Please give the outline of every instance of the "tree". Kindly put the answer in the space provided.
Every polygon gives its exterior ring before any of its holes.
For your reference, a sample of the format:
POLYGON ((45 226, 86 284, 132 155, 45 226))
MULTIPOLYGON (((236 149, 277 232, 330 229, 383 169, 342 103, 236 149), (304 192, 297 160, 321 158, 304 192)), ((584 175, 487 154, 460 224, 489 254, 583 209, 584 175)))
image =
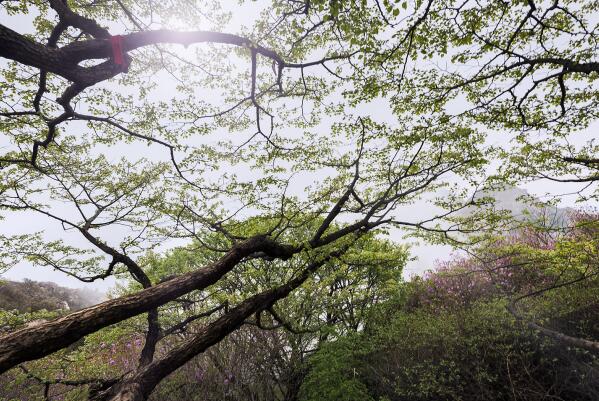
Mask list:
MULTIPOLYGON (((579 15, 597 7, 592 1, 573 11, 561 6, 538 18, 541 8, 492 2, 461 6, 435 2, 279 1, 267 4, 252 28, 235 28, 238 34, 225 33, 230 15, 217 4, 178 3, 173 11, 171 5, 129 1, 92 2, 51 0, 1 2, 7 23, 0 25, 0 55, 8 62, 3 66, 1 128, 7 143, 1 156, 0 203, 4 216, 35 216, 64 230, 2 235, 2 256, 5 269, 25 260, 61 271, 88 283, 113 275, 130 275, 143 289, 43 324, 11 332, 0 340, 0 372, 53 353, 104 327, 147 313, 147 332, 137 368, 124 377, 100 383, 92 397, 98 400, 144 400, 164 377, 232 332, 251 316, 269 309, 333 260, 342 259, 371 232, 396 228, 416 230, 440 241, 460 240, 450 234, 483 226, 489 230, 493 221, 478 220, 467 226, 456 212, 476 203, 475 192, 484 188, 488 161, 503 156, 511 170, 531 178, 530 162, 536 171, 548 167, 559 176, 595 169, 593 143, 573 153, 561 153, 554 141, 566 134, 563 129, 548 133, 549 154, 542 146, 516 147, 517 152, 503 154, 487 143, 480 125, 497 123, 514 130, 513 115, 523 107, 501 108, 501 98, 486 90, 479 94, 494 105, 452 114, 449 99, 462 93, 476 104, 480 85, 498 76, 520 83, 515 71, 526 77, 526 67, 557 66, 563 72, 546 80, 555 86, 581 92, 559 98, 564 110, 550 126, 528 118, 523 121, 534 130, 586 126, 593 114, 575 110, 592 110, 596 66, 589 51, 545 62, 544 55, 510 69, 485 65, 481 80, 410 67, 425 55, 455 56, 458 63, 485 59, 495 48, 478 38, 478 30, 496 26, 511 50, 513 44, 539 43, 545 48, 544 28, 532 35, 503 17, 517 18, 532 9, 522 26, 556 19, 561 24, 578 23, 579 15), (161 331, 159 308, 194 291, 204 290, 254 260, 297 262, 295 276, 241 299, 187 341, 158 356, 154 352, 161 331), (192 241, 211 253, 204 266, 159 283, 149 277, 139 258, 152 248, 161 252, 175 245, 175 240, 192 241), (404 207, 424 198, 438 206, 425 217, 412 216, 404 207), (264 223, 247 230, 246 221, 260 217, 264 223), (579 90, 571 81, 586 78, 589 84, 579 90), (551 166, 549 153, 564 159, 551 166), (521 149, 539 152, 539 157, 526 156, 521 149), (436 191, 451 185, 449 197, 436 191), (179 26, 209 30, 175 30, 179 26), (34 24, 29 33, 23 25, 34 24)), ((573 37, 573 43, 586 46, 560 24, 553 30, 573 37)), ((593 45, 594 29, 583 37, 593 45)), ((597 183, 593 172, 583 180, 597 183)), ((535 114, 550 109, 535 107, 535 114)))
MULTIPOLYGON (((364 243, 367 234, 391 226, 419 227, 443 234, 456 229, 436 225, 463 204, 458 202, 445 212, 418 220, 399 219, 394 210, 445 184, 449 175, 474 179, 484 162, 485 149, 471 140, 479 134, 466 127, 448 125, 443 129, 403 116, 399 124, 386 124, 345 108, 343 100, 334 100, 332 82, 342 82, 336 69, 350 68, 353 55, 350 44, 337 45, 333 37, 302 39, 302 49, 289 42, 301 35, 290 21, 270 26, 277 32, 269 34, 265 25, 239 36, 215 31, 180 32, 158 28, 169 25, 169 15, 152 3, 67 3, 58 1, 2 4, 9 15, 39 11, 32 37, 2 25, 0 55, 11 61, 4 66, 3 133, 11 144, 2 157, 2 211, 40 216, 65 231, 2 236, 4 264, 7 268, 23 260, 56 269, 89 283, 112 275, 130 275, 143 289, 33 327, 23 328, 3 336, 0 347, 0 365, 3 372, 26 361, 47 356, 102 328, 147 312, 147 332, 136 370, 92 386, 90 397, 97 400, 144 400, 162 379, 239 327, 251 316, 261 313, 305 283, 318 270, 364 243), (160 307, 181 300, 186 294, 210 288, 233 270, 241 269, 254 261, 295 263, 294 275, 237 300, 193 336, 156 356, 156 345, 161 336, 160 307), (206 251, 205 265, 159 283, 150 278, 139 259, 148 249, 169 247, 173 239, 193 240, 206 251), (210 57, 218 61, 205 66, 201 54, 168 44, 193 45, 206 42, 223 47, 211 48, 210 57), (163 71, 170 73, 176 89, 168 101, 152 90, 163 78, 163 71), (217 88, 225 93, 214 105, 203 101, 206 92, 218 96, 217 88), (225 61, 237 58, 245 61, 239 72, 225 61), (135 142, 150 145, 146 158, 132 154, 143 150, 135 142), (263 223, 248 228, 247 218, 261 216, 263 223), (122 17, 126 34, 120 37, 110 33, 124 29, 115 22, 122 17), (104 84, 113 77, 119 84, 104 84), (306 75, 319 66, 322 70, 306 75)), ((190 3, 180 13, 193 26, 205 26, 217 14, 206 16, 190 3)), ((293 3, 276 5, 284 19, 293 3)), ((292 9, 292 14, 301 16, 304 11, 292 9)))
MULTIPOLYGON (((375 28, 371 42, 375 43, 369 61, 379 67, 362 69, 364 86, 360 88, 373 94, 388 93, 396 110, 406 112, 415 109, 422 113, 448 113, 443 118, 458 119, 471 126, 482 125, 511 139, 503 144, 506 160, 504 172, 508 179, 543 180, 567 183, 581 183, 578 192, 581 198, 597 199, 598 149, 590 129, 597 117, 597 82, 599 67, 596 56, 597 22, 592 18, 599 6, 595 1, 527 1, 505 2, 491 0, 482 2, 426 0, 400 3, 404 10, 388 1, 379 2, 379 30, 390 30, 392 37, 377 40, 375 28)), ((352 21, 352 26, 366 20, 358 13, 346 13, 343 17, 352 21)), ((363 15, 369 8, 362 8, 356 4, 363 15)))
POLYGON ((484 245, 467 257, 459 256, 440 264, 436 269, 401 286, 394 299, 377 305, 367 320, 364 331, 325 345, 309 361, 311 367, 301 389, 304 400, 371 399, 418 400, 475 400, 502 399, 533 400, 562 399, 591 400, 597 398, 599 387, 596 372, 599 360, 591 339, 598 337, 599 327, 595 324, 598 307, 597 301, 598 243, 596 216, 578 212, 571 215, 575 227, 551 232, 529 226, 484 245), (517 312, 514 317, 510 303, 517 312))
MULTIPOLYGON (((198 358, 157 389, 156 399, 184 398, 183 393, 200 389, 204 399, 221 399, 226 392, 228 399, 285 400, 295 399, 307 370, 307 361, 314 352, 330 341, 362 329, 367 315, 373 306, 392 298, 400 287, 402 270, 407 254, 406 250, 387 241, 378 240, 369 235, 363 242, 336 261, 327 263, 297 291, 267 310, 247 320, 245 325, 198 358), (201 382, 195 377, 202 376, 201 382)), ((298 261, 280 262, 255 261, 239 267, 207 290, 190 294, 177 305, 171 305, 162 313, 161 326, 164 332, 158 347, 164 348, 183 339, 193 337, 205 322, 207 315, 215 313, 240 299, 288 279, 297 268, 298 261)), ((164 257, 152 254, 144 265, 150 279, 172 273, 172 265, 189 269, 202 264, 197 245, 174 250, 164 257)), ((141 321, 126 330, 122 341, 131 342, 131 337, 144 329, 141 321)), ((244 227, 251 227, 253 222, 245 222, 244 227)))
MULTIPOLYGON (((369 234, 340 260, 328 262, 297 291, 268 309, 245 320, 244 325, 201 355, 193 358, 156 388, 151 399, 223 399, 254 399, 258 400, 295 399, 306 371, 306 359, 324 343, 361 327, 372 306, 391 298, 398 290, 407 253, 404 247, 399 247, 388 241, 382 241, 369 234)), ((42 395, 46 381, 51 383, 47 392, 51 399, 61 395, 68 399, 81 399, 81 387, 89 383, 70 386, 52 380, 57 377, 73 379, 92 378, 107 380, 127 373, 136 363, 147 329, 144 319, 139 316, 94 333, 78 346, 26 366, 27 371, 10 372, 1 386, 0 397, 29 399, 33 400, 42 395)), ((160 354, 196 336, 197 332, 216 319, 223 311, 247 297, 287 281, 305 262, 298 260, 266 262, 258 258, 240 265, 217 283, 204 290, 194 291, 158 309, 160 330, 156 353, 160 354)), ((174 273, 181 274, 198 268, 215 255, 192 242, 189 246, 174 249, 165 255, 149 254, 139 261, 152 282, 162 282, 174 273)), ((140 284, 131 279, 121 295, 141 290, 140 284)), ((245 230, 260 224, 259 218, 242 224, 245 230)), ((6 323, 13 327, 19 323, 13 316, 7 316, 6 323)), ((207 238, 214 246, 220 238, 214 235, 207 238)))

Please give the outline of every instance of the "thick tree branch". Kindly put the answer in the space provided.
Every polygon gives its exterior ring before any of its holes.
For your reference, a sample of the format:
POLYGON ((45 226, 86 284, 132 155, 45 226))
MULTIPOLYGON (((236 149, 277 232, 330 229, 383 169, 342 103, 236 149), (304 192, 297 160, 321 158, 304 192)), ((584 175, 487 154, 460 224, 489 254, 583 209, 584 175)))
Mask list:
POLYGON ((264 236, 256 236, 237 244, 218 261, 199 270, 185 274, 134 294, 114 299, 73 313, 58 319, 33 327, 27 327, 0 337, 0 374, 24 361, 40 358, 74 343, 81 338, 102 328, 148 311, 192 291, 205 288, 214 283, 250 254, 261 251, 273 257, 287 259, 297 252, 296 248, 277 243, 264 236))
POLYGON ((297 277, 282 285, 273 289, 262 292, 247 299, 212 323, 199 331, 194 337, 171 350, 162 358, 152 363, 129 379, 115 386, 108 391, 95 397, 92 401, 144 401, 160 381, 195 356, 203 352, 211 346, 218 343, 229 334, 243 324, 244 320, 253 314, 269 308, 277 301, 287 296, 295 289, 305 282, 310 275, 332 258, 341 256, 349 247, 345 246, 321 259, 308 265, 297 277))

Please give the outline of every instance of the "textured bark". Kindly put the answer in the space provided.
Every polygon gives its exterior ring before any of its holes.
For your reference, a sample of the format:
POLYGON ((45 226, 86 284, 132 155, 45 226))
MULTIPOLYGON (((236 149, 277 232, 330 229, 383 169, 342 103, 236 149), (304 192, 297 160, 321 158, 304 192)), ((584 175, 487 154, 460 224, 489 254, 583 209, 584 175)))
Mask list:
POLYGON ((310 264, 299 276, 283 285, 250 297, 209 325, 200 330, 193 338, 172 349, 163 357, 140 370, 127 380, 117 384, 110 389, 93 397, 91 401, 145 401, 160 381, 197 355, 219 342, 229 334, 241 326, 246 319, 256 313, 269 308, 277 301, 287 296, 298 287, 316 270, 332 257, 339 255, 345 251, 344 249, 328 256, 320 261, 310 264))
POLYGON ((205 288, 214 283, 246 257, 257 252, 261 252, 270 257, 286 259, 292 256, 296 250, 288 246, 279 244, 265 236, 256 236, 236 245, 218 261, 199 270, 182 275, 134 294, 111 300, 34 327, 27 327, 0 337, 0 374, 22 362, 39 358, 61 349, 102 328, 148 311, 175 299, 191 291, 205 288))
POLYGON ((65 0, 49 0, 50 5, 58 14, 61 22, 79 29, 95 37, 104 38, 109 38, 110 35, 107 29, 102 27, 95 21, 80 15, 72 11, 65 0))
POLYGON ((140 355, 139 362, 139 366, 144 366, 152 362, 156 348, 157 343, 160 337, 160 326, 158 318, 159 316, 157 309, 153 309, 148 312, 147 322, 148 320, 148 331, 145 338, 145 343, 140 355))
POLYGON ((77 79, 78 75, 77 69, 83 69, 82 67, 78 67, 71 65, 65 65, 65 61, 57 49, 48 47, 32 41, 20 34, 0 24, 0 56, 31 66, 51 71, 72 81, 77 79))
POLYGON ((527 322, 527 325, 531 328, 540 332, 541 334, 554 339, 563 343, 598 354, 599 354, 599 342, 588 340, 581 338, 569 336, 563 333, 543 327, 533 322, 527 322))
MULTIPOLYGON (((0 56, 59 75, 71 81, 85 86, 89 86, 122 72, 122 67, 111 60, 92 67, 83 67, 78 65, 81 61, 97 59, 109 59, 112 55, 112 47, 109 38, 98 38, 74 42, 61 48, 51 48, 35 42, 16 32, 0 24, 0 56)), ((252 47, 254 51, 279 63, 284 64, 283 59, 275 52, 261 46, 253 45, 251 41, 240 36, 224 33, 205 31, 177 32, 165 30, 138 32, 123 36, 123 51, 127 52, 145 46, 161 43, 169 43, 186 45, 205 42, 227 44, 243 47, 252 47)))

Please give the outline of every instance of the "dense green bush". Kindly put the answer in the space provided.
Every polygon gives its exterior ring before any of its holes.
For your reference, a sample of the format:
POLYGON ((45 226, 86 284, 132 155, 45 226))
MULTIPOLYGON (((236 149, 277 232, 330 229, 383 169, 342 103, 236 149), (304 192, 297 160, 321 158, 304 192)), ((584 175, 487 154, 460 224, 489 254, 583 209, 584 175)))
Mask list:
POLYGON ((598 361, 586 352, 567 348, 520 326, 505 309, 504 300, 478 302, 468 308, 440 313, 424 308, 409 311, 404 308, 393 309, 393 304, 386 305, 371 321, 369 328, 358 336, 344 338, 323 347, 311 360, 311 369, 303 385, 301 393, 304 401, 321 400, 431 400, 595 400, 599 395, 598 361))
POLYGON ((599 338, 599 326, 596 322, 599 309, 599 281, 597 277, 599 249, 597 217, 589 214, 574 215, 573 227, 564 232, 526 229, 495 241, 480 249, 476 257, 457 258, 425 276, 404 284, 397 297, 373 309, 362 332, 324 345, 310 360, 310 370, 301 389, 301 399, 305 401, 373 400, 414 401, 455 400, 472 401, 495 400, 571 400, 582 401, 599 399, 599 360, 596 355, 545 335, 530 326, 530 321, 567 335, 591 340, 599 338), (507 305, 517 306, 518 314, 509 312, 507 305))

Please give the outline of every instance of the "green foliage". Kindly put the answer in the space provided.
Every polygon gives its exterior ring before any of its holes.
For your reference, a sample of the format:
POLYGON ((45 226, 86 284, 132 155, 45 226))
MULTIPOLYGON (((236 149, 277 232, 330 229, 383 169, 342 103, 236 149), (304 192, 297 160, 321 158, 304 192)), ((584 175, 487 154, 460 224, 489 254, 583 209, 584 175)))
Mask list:
POLYGON ((521 231, 480 247, 473 258, 457 258, 425 276, 402 285, 394 298, 370 309, 363 331, 325 345, 310 358, 311 369, 303 383, 301 394, 304 400, 313 400, 323 393, 323 400, 350 399, 354 396, 377 400, 496 400, 500 399, 533 400, 559 399, 594 400, 599 394, 599 384, 595 374, 599 361, 596 355, 530 329, 526 324, 527 319, 567 335, 589 339, 599 339, 599 328, 595 323, 599 305, 597 271, 597 221, 594 214, 573 213, 570 228, 556 233, 542 228, 525 227, 521 231), (519 321, 507 309, 510 298, 519 299, 519 311, 524 317, 519 321), (347 394, 338 391, 345 387, 347 394))
POLYGON ((59 316, 59 312, 55 311, 50 311, 43 309, 32 312, 20 312, 15 309, 8 310, 0 309, 0 332, 5 331, 12 331, 30 322, 39 321, 43 319, 48 320, 59 316))
MULTIPOLYGON (((277 304, 276 309, 295 326, 324 331, 330 336, 338 332, 354 331, 361 327, 367 312, 371 306, 392 297, 402 281, 402 272, 408 257, 407 247, 395 244, 374 232, 363 237, 341 258, 337 258, 326 264, 291 295, 277 304)), ((306 252, 302 257, 287 261, 248 260, 242 263, 233 271, 206 291, 194 293, 187 299, 202 299, 202 308, 209 309, 225 303, 232 305, 252 294, 288 281, 303 265, 307 265, 314 256, 306 252)), ((189 246, 174 249, 163 256, 153 253, 147 254, 143 261, 145 270, 152 281, 157 283, 170 277, 198 269, 218 259, 219 253, 204 250, 198 242, 189 246)), ((225 227, 236 235, 249 235, 272 224, 272 219, 255 219, 244 222, 232 222, 225 227)), ((301 227, 285 233, 291 243, 300 243, 309 238, 310 228, 301 227)), ((215 248, 226 246, 226 240, 216 234, 203 238, 204 243, 215 248)), ((163 322, 169 326, 182 316, 165 314, 163 322)), ((195 308, 178 312, 184 316, 193 315, 195 308)), ((132 281, 128 290, 139 288, 139 284, 132 281)), ((310 223, 312 227, 317 227, 321 220, 316 220, 310 223)), ((333 231, 339 227, 330 227, 333 231)))
MULTIPOLYGON (((519 326, 507 312, 503 301, 485 301, 474 304, 470 308, 439 313, 425 308, 412 310, 397 307, 397 303, 386 304, 369 322, 367 331, 355 337, 344 338, 321 349, 310 360, 312 368, 302 387, 302 400, 337 400, 354 399, 431 400, 474 400, 507 399, 537 400, 545 399, 543 394, 536 394, 535 386, 547 389, 549 395, 566 399, 591 400, 599 390, 592 373, 599 362, 587 353, 568 349, 519 326), (347 388, 347 393, 339 392, 340 388, 347 388)), ((564 299, 560 296, 547 301, 546 305, 557 306, 564 299)))
MULTIPOLYGON (((271 1, 263 3, 183 0, 176 3, 147 1, 94 2, 75 0, 65 2, 74 11, 115 33, 144 38, 143 30, 154 30, 146 45, 130 49, 130 69, 89 86, 95 72, 112 68, 101 38, 92 39, 82 26, 56 31, 57 16, 47 1, 0 1, 7 18, 18 16, 31 22, 22 51, 34 41, 43 47, 51 32, 59 33, 57 48, 45 50, 76 69, 90 72, 81 82, 70 82, 58 71, 32 67, 32 57, 14 56, 11 45, 1 50, 10 60, 0 66, 0 132, 3 137, 0 158, 0 220, 16 221, 29 213, 58 228, 0 233, 0 272, 25 262, 91 282, 109 276, 125 279, 118 296, 141 290, 139 266, 152 284, 213 264, 242 239, 259 234, 303 250, 289 259, 275 260, 259 253, 246 257, 215 284, 158 307, 163 331, 205 311, 208 316, 159 344, 158 357, 248 297, 289 281, 312 262, 349 246, 345 255, 330 260, 290 296, 244 322, 258 326, 282 324, 275 314, 306 333, 264 339, 259 357, 277 340, 278 358, 288 357, 293 373, 281 377, 303 377, 304 358, 312 345, 323 348, 314 355, 303 393, 305 399, 453 399, 494 396, 530 398, 525 370, 536 380, 562 374, 557 363, 570 367, 570 352, 558 355, 555 363, 543 359, 536 336, 523 330, 505 312, 498 294, 520 295, 552 280, 567 280, 596 270, 597 237, 551 239, 549 248, 527 243, 494 243, 483 255, 537 266, 520 275, 522 282, 479 280, 478 292, 451 286, 444 276, 433 289, 431 277, 404 286, 400 276, 407 260, 407 248, 386 239, 392 227, 439 244, 462 244, 455 231, 494 233, 502 224, 519 225, 504 212, 484 209, 474 214, 459 212, 484 203, 475 194, 507 184, 514 185, 544 178, 581 184, 579 200, 599 198, 595 137, 578 139, 599 117, 596 1, 494 1, 355 0, 271 1), (201 32, 194 43, 175 44, 164 30, 230 32, 230 39, 213 41, 201 32), (433 204, 426 216, 413 217, 406 210, 424 202, 433 204), (245 7, 257 10, 249 27, 239 23, 245 7), (68 90, 78 92, 68 105, 54 101, 68 90), (82 48, 83 61, 60 58, 82 48), (46 146, 38 146, 57 121, 56 131, 46 146), (387 315, 368 317, 379 302, 387 315), (319 240, 336 232, 339 237, 319 247, 319 240), (333 221, 315 237, 328 214, 333 221), (35 165, 31 161, 33 143, 38 151, 35 165)), ((31 364, 37 375, 56 371, 67 376, 107 376, 132 370, 148 324, 145 316, 137 316, 88 336, 82 344, 31 364)), ((590 312, 581 313, 580 304, 593 301, 591 290, 579 286, 571 297, 560 291, 521 301, 524 316, 543 323, 562 325, 562 314, 586 316, 571 332, 591 335, 590 312)), ((247 357, 249 369, 261 372, 245 348, 225 343, 218 350, 231 359, 247 357)), ((11 328, 37 316, 3 312, 2 318, 11 328)), ((240 386, 230 391, 229 381, 209 388, 233 398, 243 393, 240 386)), ((259 335, 246 329, 233 339, 243 342, 259 335)), ((565 394, 574 397, 584 393, 567 384, 565 394)), ((209 371, 213 380, 226 373, 215 366, 209 371)), ((174 382, 166 382, 162 395, 173 392, 174 382)), ((173 379, 189 382, 188 369, 173 379)), ((41 302, 30 309, 49 306, 41 302)))
POLYGON ((309 359, 310 370, 303 382, 300 394, 300 399, 305 401, 330 400, 357 401, 363 400, 368 401, 374 400, 369 393, 368 388, 359 377, 364 363, 363 357, 367 354, 367 350, 372 346, 363 335, 351 335, 325 345, 314 355, 309 359))

